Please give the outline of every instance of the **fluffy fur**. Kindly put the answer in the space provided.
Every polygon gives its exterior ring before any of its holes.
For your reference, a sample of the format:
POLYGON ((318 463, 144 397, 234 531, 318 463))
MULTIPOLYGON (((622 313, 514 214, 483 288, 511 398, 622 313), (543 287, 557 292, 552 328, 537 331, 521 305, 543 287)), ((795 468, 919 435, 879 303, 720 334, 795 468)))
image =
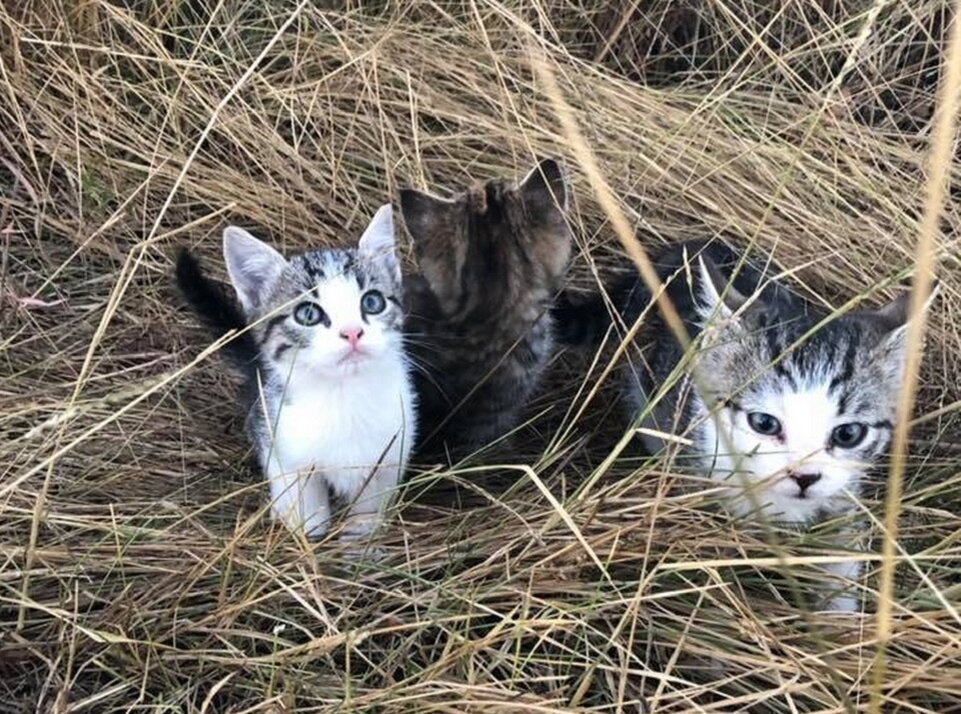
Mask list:
POLYGON ((421 369, 416 376, 422 416, 421 433, 431 440, 423 445, 428 452, 448 451, 461 452, 488 444, 506 434, 517 424, 519 412, 536 387, 553 348, 552 321, 547 308, 559 288, 570 257, 571 239, 565 216, 568 191, 561 168, 554 160, 545 160, 518 184, 498 179, 446 199, 414 190, 402 190, 400 203, 405 224, 411 236, 422 275, 408 283, 410 313, 408 333, 409 348, 421 369))
MULTIPOLYGON (((646 446, 653 452, 665 446, 657 432, 686 436, 693 444, 680 453, 698 468, 724 484, 728 508, 737 515, 808 524, 852 509, 850 494, 858 495, 864 475, 889 446, 906 357, 907 295, 878 310, 862 310, 832 318, 798 298, 773 278, 780 270, 769 263, 747 262, 742 255, 721 245, 696 242, 675 247, 657 260, 660 275, 696 344, 690 361, 656 311, 649 312, 624 368, 624 390, 632 422, 639 420, 646 446)), ((611 324, 597 297, 580 303, 567 300, 558 307, 558 314, 568 320, 565 335, 598 335, 601 329, 586 330, 583 323, 611 324)), ((635 277, 612 288, 625 323, 632 324, 650 304, 650 296, 635 277)), ((857 599, 833 592, 829 605, 832 609, 856 609, 857 599)), ((835 574, 854 579, 860 572, 856 563, 830 568, 835 574)))
POLYGON ((228 227, 224 234, 224 257, 240 306, 239 310, 218 286, 206 279, 191 256, 184 252, 178 264, 178 281, 189 301, 219 338, 228 331, 249 328, 229 349, 228 353, 247 374, 247 433, 271 486, 272 514, 294 530, 315 538, 325 535, 331 520, 330 491, 350 503, 344 534, 351 538, 373 531, 405 467, 416 432, 415 398, 402 348, 403 311, 400 266, 395 253, 391 206, 381 207, 355 249, 311 251, 285 259, 280 253, 240 228, 228 227))

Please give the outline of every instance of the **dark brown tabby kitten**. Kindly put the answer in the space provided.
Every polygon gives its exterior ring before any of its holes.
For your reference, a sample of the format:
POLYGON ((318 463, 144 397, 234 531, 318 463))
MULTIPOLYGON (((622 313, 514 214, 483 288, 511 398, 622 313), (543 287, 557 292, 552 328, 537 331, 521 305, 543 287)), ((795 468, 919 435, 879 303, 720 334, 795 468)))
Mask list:
POLYGON ((409 278, 406 285, 409 313, 407 324, 408 350, 419 367, 414 377, 419 400, 421 453, 461 453, 492 443, 518 425, 519 413, 533 393, 553 349, 553 324, 548 308, 564 278, 571 250, 571 236, 565 217, 568 191, 561 166, 555 160, 544 160, 518 184, 502 179, 491 180, 446 200, 411 188, 400 193, 402 217, 413 242, 422 275, 409 278))

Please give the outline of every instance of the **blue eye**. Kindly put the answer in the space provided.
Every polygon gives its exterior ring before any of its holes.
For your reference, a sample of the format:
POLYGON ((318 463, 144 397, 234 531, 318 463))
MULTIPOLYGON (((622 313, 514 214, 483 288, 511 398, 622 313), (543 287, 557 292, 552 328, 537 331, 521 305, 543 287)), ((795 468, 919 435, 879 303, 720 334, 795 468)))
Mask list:
POLYGON ((781 423, 777 418, 770 414, 758 412, 752 412, 747 415, 748 423, 753 430, 758 433, 767 436, 777 436, 781 434, 783 430, 781 423))
POLYGON ((304 326, 314 326, 326 320, 326 316, 322 308, 314 302, 302 302, 296 306, 293 315, 295 321, 304 326))
POLYGON ((371 290, 364 293, 361 299, 361 308, 364 313, 369 315, 378 314, 384 311, 387 305, 387 301, 381 292, 377 290, 371 290))
POLYGON ((861 444, 867 436, 868 430, 865 424, 854 422, 840 425, 835 428, 831 435, 831 445, 846 449, 851 449, 861 444))

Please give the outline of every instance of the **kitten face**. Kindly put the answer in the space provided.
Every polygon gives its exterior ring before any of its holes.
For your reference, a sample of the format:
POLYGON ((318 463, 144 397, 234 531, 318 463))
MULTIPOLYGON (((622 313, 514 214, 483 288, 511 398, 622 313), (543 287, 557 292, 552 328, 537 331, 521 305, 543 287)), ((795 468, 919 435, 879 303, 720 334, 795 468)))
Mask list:
POLYGON ((704 329, 705 348, 699 359, 700 374, 712 396, 724 405, 718 413, 719 434, 713 420, 705 420, 697 442, 702 453, 719 455, 707 465, 713 477, 730 482, 733 510, 744 515, 760 506, 769 516, 784 520, 805 521, 842 510, 850 503, 845 492, 857 493, 861 479, 890 443, 906 355, 905 334, 907 295, 879 311, 862 311, 837 318, 804 339, 821 319, 786 309, 776 303, 744 305, 746 299, 729 288, 721 300, 726 281, 702 263, 702 318, 715 321, 704 329), (786 351, 787 355, 771 366, 786 351))
POLYGON ((357 249, 311 251, 286 259, 274 249, 239 228, 229 226, 224 233, 224 253, 231 280, 250 323, 258 322, 255 331, 264 363, 285 375, 293 368, 323 377, 349 376, 374 367, 379 357, 400 348, 402 323, 400 266, 394 251, 394 237, 391 207, 387 204, 379 210, 361 238, 357 249))
POLYGON ((495 315, 504 304, 515 304, 518 299, 539 301, 545 299, 556 287, 565 270, 570 254, 570 237, 564 216, 567 200, 567 189, 561 168, 555 160, 544 160, 519 184, 495 179, 448 200, 411 189, 401 191, 401 207, 405 223, 412 238, 421 271, 445 315, 454 320, 495 315))

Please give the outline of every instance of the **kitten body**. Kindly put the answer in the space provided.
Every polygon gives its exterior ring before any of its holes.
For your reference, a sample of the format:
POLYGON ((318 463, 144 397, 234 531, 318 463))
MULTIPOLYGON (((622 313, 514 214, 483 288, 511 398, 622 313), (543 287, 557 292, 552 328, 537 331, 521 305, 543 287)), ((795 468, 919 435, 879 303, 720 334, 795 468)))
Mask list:
MULTIPOLYGON (((725 484, 723 491, 728 508, 734 515, 784 522, 809 524, 851 511, 865 475, 890 444, 905 361, 906 295, 879 310, 860 310, 831 318, 787 289, 775 276, 782 271, 770 262, 747 261, 742 254, 719 244, 700 241, 677 245, 655 260, 659 275, 693 340, 694 350, 685 353, 656 308, 649 309, 651 295, 635 275, 621 281, 611 292, 619 313, 628 328, 648 309, 623 369, 623 391, 631 422, 639 426, 645 445, 653 454, 668 445, 690 466, 725 484), (676 435, 689 440, 689 446, 679 446, 662 434, 676 435)), ((601 303, 597 298, 577 306, 566 300, 557 309, 569 335, 599 334, 596 324, 610 325, 610 315, 600 315, 601 303), (597 323, 590 329, 577 321, 597 323)), ((836 610, 856 610, 858 599, 832 591, 829 607, 836 610)), ((860 572, 859 562, 829 565, 832 573, 854 580, 860 572)))
POLYGON ((287 259, 245 231, 231 226, 224 233, 224 255, 242 309, 233 308, 224 293, 205 277, 188 253, 178 262, 178 281, 189 301, 217 336, 250 327, 227 354, 245 370, 246 380, 247 433, 271 489, 272 514, 292 529, 316 538, 325 534, 331 521, 330 491, 350 502, 344 536, 357 538, 374 530, 407 463, 416 432, 415 396, 402 346, 402 293, 399 263, 396 256, 390 205, 381 207, 356 249, 310 251, 287 259))
POLYGON ((406 226, 412 238, 421 274, 408 282, 408 346, 420 369, 415 375, 422 419, 419 430, 427 440, 421 452, 464 453, 497 440, 516 426, 521 410, 532 395, 553 352, 553 329, 548 307, 560 286, 570 255, 571 237, 565 218, 567 187, 560 167, 553 159, 542 162, 520 183, 494 179, 447 200, 415 190, 401 191, 401 208, 406 226))

